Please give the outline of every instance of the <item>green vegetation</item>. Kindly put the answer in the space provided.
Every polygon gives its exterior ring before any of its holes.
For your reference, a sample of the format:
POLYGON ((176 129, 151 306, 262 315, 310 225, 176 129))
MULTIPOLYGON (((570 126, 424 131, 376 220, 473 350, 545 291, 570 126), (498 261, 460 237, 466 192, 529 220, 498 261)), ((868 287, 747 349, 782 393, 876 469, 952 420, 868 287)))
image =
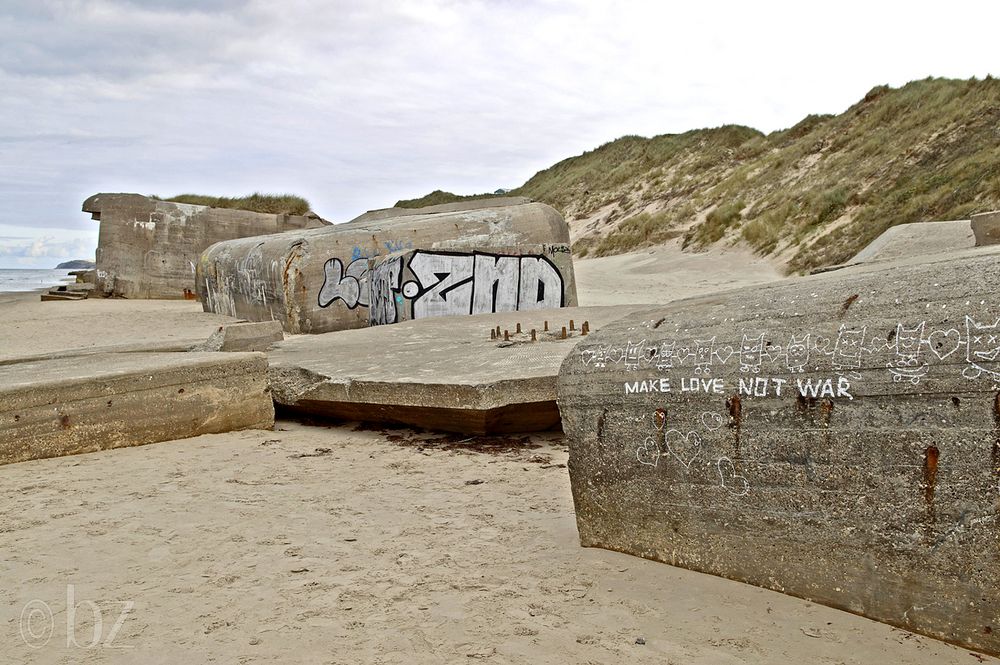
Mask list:
POLYGON ((435 190, 429 194, 417 199, 403 200, 397 201, 393 206, 399 208, 417 208, 450 203, 461 201, 476 200, 495 197, 499 195, 492 193, 487 193, 472 195, 458 195, 440 190, 435 190))
POLYGON ((309 202, 304 198, 289 194, 264 194, 256 192, 248 196, 232 198, 193 194, 183 194, 163 200, 171 202, 206 206, 210 207, 238 209, 264 213, 305 215, 311 208, 309 202))
MULTIPOLYGON (((577 255, 617 254, 682 236, 686 246, 698 248, 718 243, 745 242, 761 254, 778 253, 794 272, 845 261, 892 225, 908 222, 967 218, 972 213, 1000 208, 1000 81, 989 77, 984 80, 924 79, 896 89, 880 85, 840 115, 810 115, 791 128, 766 135, 747 127, 729 126, 647 138, 628 135, 539 172, 510 195, 526 196, 557 207, 569 220, 599 217, 608 221, 573 244, 577 255)), ((477 198, 434 192, 449 201, 477 198)))

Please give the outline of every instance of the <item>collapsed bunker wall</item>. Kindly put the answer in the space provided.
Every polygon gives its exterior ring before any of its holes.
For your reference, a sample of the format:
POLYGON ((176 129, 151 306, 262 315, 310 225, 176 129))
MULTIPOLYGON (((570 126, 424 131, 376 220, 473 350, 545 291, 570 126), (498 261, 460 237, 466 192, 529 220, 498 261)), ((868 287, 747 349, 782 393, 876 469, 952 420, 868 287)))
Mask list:
POLYGON ((1000 653, 1000 250, 984 248, 908 261, 860 266, 832 273, 684 300, 630 315, 583 339, 561 365, 557 401, 570 445, 569 467, 581 544, 623 552, 776 590, 993 654, 1000 653))
POLYGON ((326 228, 220 242, 205 250, 197 266, 197 292, 205 310, 255 321, 277 320, 289 333, 320 333, 432 316, 530 310, 577 305, 576 290, 567 224, 556 210, 542 203, 522 203, 515 205, 415 215, 334 225, 326 228))
POLYGON ((213 243, 228 239, 324 226, 329 224, 318 217, 264 213, 169 202, 135 194, 115 194, 102 193, 89 197, 81 208, 100 221, 99 241, 96 255, 97 291, 107 296, 132 298, 169 299, 195 298, 195 267, 202 252, 213 243))

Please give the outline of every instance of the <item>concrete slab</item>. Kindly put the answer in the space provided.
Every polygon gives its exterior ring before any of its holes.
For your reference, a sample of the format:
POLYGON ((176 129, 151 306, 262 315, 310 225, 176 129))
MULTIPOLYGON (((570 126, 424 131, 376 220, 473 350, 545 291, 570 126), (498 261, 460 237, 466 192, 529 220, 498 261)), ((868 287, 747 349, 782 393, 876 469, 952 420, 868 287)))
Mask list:
POLYGON ((971 248, 977 245, 969 219, 968 220, 936 221, 901 224, 889 228, 846 263, 851 264, 902 259, 908 257, 930 255, 971 248))
POLYGON ((416 208, 399 208, 395 207, 382 209, 370 210, 347 222, 370 222, 405 216, 420 215, 465 211, 496 207, 515 205, 520 205, 533 202, 531 198, 516 196, 500 196, 494 197, 427 206, 416 208))
POLYGON ((36 293, 0 294, 0 365, 27 360, 39 360, 58 356, 87 355, 97 352, 140 351, 183 351, 203 343, 221 325, 234 322, 231 317, 204 313, 197 302, 92 298, 55 304, 40 301, 36 293))
POLYGON ((193 350, 199 351, 245 352, 254 351, 267 351, 277 342, 281 341, 284 337, 281 323, 274 321, 267 322, 252 322, 225 324, 219 327, 204 344, 199 345, 193 350))
POLYGON ((273 427, 273 406, 266 383, 266 360, 264 354, 168 353, 134 353, 130 354, 106 354, 18 363, 0 367, 0 464, 88 452, 236 430, 273 427))
POLYGON ((583 336, 580 329, 586 320, 592 331, 635 310, 635 306, 570 308, 469 316, 451 316, 403 322, 399 324, 286 339, 269 353, 269 375, 276 404, 294 411, 344 419, 398 423, 439 430, 476 434, 535 431, 558 427, 559 415, 555 395, 556 375, 563 358, 583 336), (537 341, 531 342, 532 328, 537 341), (505 330, 511 339, 504 342, 505 330), (565 326, 567 339, 561 338, 565 326))
POLYGON ((984 246, 1000 244, 1000 211, 989 212, 972 215, 971 220, 971 226, 975 236, 975 246, 984 246))
POLYGON ((576 345, 559 371, 558 400, 571 452, 569 466, 581 543, 631 554, 784 592, 993 654, 1000 654, 1000 558, 997 547, 1000 488, 1000 246, 847 267, 840 271, 683 300, 645 310, 611 324, 576 345))

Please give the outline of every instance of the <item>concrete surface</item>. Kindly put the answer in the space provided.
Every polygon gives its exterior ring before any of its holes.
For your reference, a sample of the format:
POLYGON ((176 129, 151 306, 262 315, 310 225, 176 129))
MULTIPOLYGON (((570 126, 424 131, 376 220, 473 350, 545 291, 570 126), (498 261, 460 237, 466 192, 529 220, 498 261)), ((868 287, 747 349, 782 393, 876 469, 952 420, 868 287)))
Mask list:
POLYGON ((240 352, 261 351, 266 351, 272 347, 275 342, 281 341, 284 337, 281 325, 273 320, 268 322, 256 322, 225 324, 219 327, 204 344, 198 346, 191 350, 200 351, 240 352))
POLYGON ((972 248, 976 245, 972 227, 969 220, 956 220, 954 221, 936 221, 901 224, 889 228, 846 263, 848 264, 903 259, 909 257, 935 254, 972 248))
POLYGON ((369 326, 369 321, 388 323, 414 316, 533 309, 557 300, 568 307, 578 303, 567 225, 557 211, 539 202, 452 212, 415 214, 369 222, 354 222, 325 228, 219 242, 203 252, 198 265, 197 293, 206 311, 225 314, 252 321, 280 321, 287 333, 318 333, 369 326), (520 288, 522 279, 537 286, 542 275, 549 282, 544 293, 520 288), (396 310, 405 313, 394 319, 396 310))
POLYGON ((1000 211, 992 211, 971 216, 971 226, 975 236, 975 246, 983 246, 1000 244, 1000 211))
POLYGON ((644 310, 611 324, 581 342, 569 354, 560 371, 557 397, 571 448, 570 471, 581 544, 620 551, 777 590, 993 654, 1000 653, 1000 503, 1000 247, 850 267, 840 271, 690 299, 644 310))
POLYGON ((351 420, 399 423, 439 430, 476 434, 546 430, 560 424, 555 399, 555 380, 561 360, 582 337, 580 329, 585 320, 593 330, 636 309, 627 307, 571 308, 486 315, 442 317, 364 329, 286 339, 269 353, 269 375, 276 404, 289 410, 351 420), (501 328, 499 339, 490 338, 497 325, 501 328), (535 329, 537 342, 530 342, 531 329, 535 329), (504 330, 510 333, 511 341, 504 342, 504 330), (567 339, 562 339, 562 328, 567 327, 567 339), (571 318, 576 330, 569 330, 571 318), (543 331, 547 320, 550 332, 543 331))
POLYGON ((516 196, 499 196, 489 198, 435 205, 416 208, 400 208, 394 207, 367 211, 352 220, 348 223, 361 222, 369 222, 405 216, 467 211, 486 208, 525 204, 532 202, 531 198, 516 196))
POLYGON ((266 381, 266 358, 259 354, 169 353, 138 353, 130 354, 106 354, 18 363, 0 367, 0 464, 75 454, 243 429, 261 429, 273 427, 274 412, 266 381))
POLYGON ((96 280, 98 291, 108 296, 130 298, 195 299, 195 267, 202 252, 211 244, 222 240, 328 225, 325 221, 313 216, 278 215, 167 202, 136 194, 114 194, 102 193, 91 196, 83 204, 83 211, 91 213, 93 218, 100 221, 100 231, 96 259, 96 280))

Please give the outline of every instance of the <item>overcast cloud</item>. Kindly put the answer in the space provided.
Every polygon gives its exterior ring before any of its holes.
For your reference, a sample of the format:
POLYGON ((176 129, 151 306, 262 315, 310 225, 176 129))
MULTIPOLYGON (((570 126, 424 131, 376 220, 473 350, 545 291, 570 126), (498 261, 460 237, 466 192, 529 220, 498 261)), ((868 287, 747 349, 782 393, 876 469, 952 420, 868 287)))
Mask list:
POLYGON ((25 0, 0 3, 0 267, 50 267, 60 259, 93 257, 98 225, 79 209, 84 198, 101 190, 167 195, 188 192, 239 196, 256 190, 301 193, 323 217, 337 221, 439 188, 467 194, 519 185, 540 169, 624 134, 654 135, 728 123, 747 124, 767 132, 792 125, 810 112, 840 112, 878 83, 897 85, 930 75, 963 78, 999 73, 995 34, 1000 8, 983 2, 840 3, 817 6, 806 3, 691 2, 676 6, 667 2, 612 3, 563 0, 381 0, 361 3, 332 0, 25 0))

